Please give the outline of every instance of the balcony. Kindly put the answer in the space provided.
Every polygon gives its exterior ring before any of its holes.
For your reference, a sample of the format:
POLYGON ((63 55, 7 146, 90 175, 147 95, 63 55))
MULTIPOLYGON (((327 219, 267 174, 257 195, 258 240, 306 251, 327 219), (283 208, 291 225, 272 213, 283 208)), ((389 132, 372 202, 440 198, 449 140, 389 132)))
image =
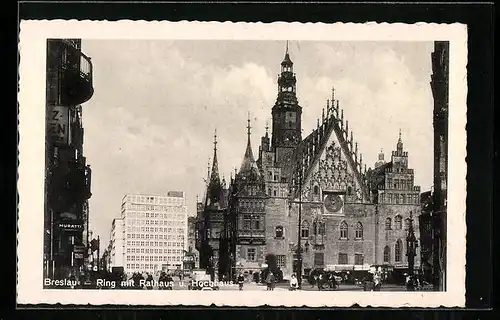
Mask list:
POLYGON ((81 104, 89 100, 92 96, 94 91, 93 86, 93 68, 91 59, 81 52, 80 49, 72 45, 71 42, 63 41, 64 50, 61 57, 61 74, 62 78, 61 89, 61 101, 63 105, 76 105, 81 104))

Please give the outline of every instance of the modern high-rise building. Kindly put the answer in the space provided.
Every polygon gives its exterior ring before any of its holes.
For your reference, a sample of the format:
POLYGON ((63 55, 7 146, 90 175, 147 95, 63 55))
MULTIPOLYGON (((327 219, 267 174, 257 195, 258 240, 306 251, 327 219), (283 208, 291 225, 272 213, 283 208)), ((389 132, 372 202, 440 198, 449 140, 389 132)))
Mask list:
POLYGON ((121 208, 121 218, 114 220, 111 234, 112 250, 111 254, 113 266, 117 266, 121 263, 126 273, 141 272, 153 272, 164 270, 182 268, 184 254, 187 247, 187 206, 184 192, 178 191, 170 191, 165 195, 152 195, 130 194, 123 197, 121 208), (118 257, 121 253, 122 258, 118 257))
POLYGON ((117 218, 113 219, 110 236, 110 241, 109 245, 110 249, 110 270, 114 267, 123 267, 125 258, 125 236, 126 238, 124 227, 123 229, 124 223, 124 218, 117 218))

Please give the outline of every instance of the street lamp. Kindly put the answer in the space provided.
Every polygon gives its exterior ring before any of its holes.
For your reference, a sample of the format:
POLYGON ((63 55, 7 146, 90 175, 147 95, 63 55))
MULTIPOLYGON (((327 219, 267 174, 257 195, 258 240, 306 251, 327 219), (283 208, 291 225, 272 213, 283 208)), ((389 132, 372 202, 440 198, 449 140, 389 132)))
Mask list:
POLYGON ((414 275, 414 261, 416 254, 416 249, 418 245, 417 240, 415 236, 413 225, 413 221, 412 212, 410 212, 409 224, 408 229, 408 233, 406 241, 407 241, 407 253, 406 253, 408 260, 408 266, 409 270, 408 270, 410 278, 410 281, 413 281, 414 275))

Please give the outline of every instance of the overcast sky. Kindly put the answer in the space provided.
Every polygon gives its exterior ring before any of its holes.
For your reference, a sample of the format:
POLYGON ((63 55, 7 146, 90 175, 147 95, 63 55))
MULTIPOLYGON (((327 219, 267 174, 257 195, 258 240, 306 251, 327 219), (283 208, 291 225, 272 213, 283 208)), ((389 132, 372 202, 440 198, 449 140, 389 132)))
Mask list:
MULTIPOLYGON (((247 112, 251 113, 253 150, 256 158, 260 139, 265 131, 266 121, 271 121, 271 110, 277 95, 277 78, 285 50, 285 41, 159 41, 91 40, 83 39, 82 51, 93 59, 95 94, 83 107, 83 119, 85 131, 84 153, 92 169, 92 197, 90 201, 90 226, 107 245, 112 219, 119 216, 122 197, 127 193, 164 194, 170 190, 186 191, 190 213, 195 214, 196 197, 203 195, 208 159, 213 153, 213 132, 217 128, 219 170, 227 179, 234 167, 239 168, 245 151, 247 112)), ((395 150, 400 127, 405 148, 409 153, 409 166, 415 169, 415 182, 425 191, 432 186, 433 164, 432 115, 433 101, 430 87, 432 42, 325 42, 291 41, 289 50, 297 77, 297 95, 303 110, 303 138, 316 127, 316 121, 330 96, 332 87, 358 144, 358 149, 368 167, 373 167, 381 148, 389 161, 391 151, 395 150)))

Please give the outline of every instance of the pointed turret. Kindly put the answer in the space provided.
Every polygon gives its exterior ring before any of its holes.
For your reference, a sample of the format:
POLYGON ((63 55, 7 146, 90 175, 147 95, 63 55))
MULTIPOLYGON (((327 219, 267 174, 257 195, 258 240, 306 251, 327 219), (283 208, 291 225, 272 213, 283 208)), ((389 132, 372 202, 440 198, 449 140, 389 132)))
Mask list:
POLYGON ((397 144, 397 151, 398 155, 402 155, 403 153, 403 144, 401 136, 401 129, 399 129, 399 136, 397 144))
POLYGON ((378 156, 378 160, 375 164, 375 168, 377 168, 385 164, 386 163, 384 159, 384 154, 382 148, 378 156))
POLYGON ((215 129, 214 140, 214 154, 213 158, 212 167, 208 189, 208 198, 211 205, 219 201, 221 196, 222 188, 221 182, 219 174, 217 155, 217 133, 215 129))
POLYGON ((250 135, 251 135, 250 116, 247 121, 248 121, 247 130, 247 145, 244 157, 240 169, 239 174, 243 176, 252 176, 254 175, 259 176, 259 171, 256 162, 254 158, 252 149, 250 135))

